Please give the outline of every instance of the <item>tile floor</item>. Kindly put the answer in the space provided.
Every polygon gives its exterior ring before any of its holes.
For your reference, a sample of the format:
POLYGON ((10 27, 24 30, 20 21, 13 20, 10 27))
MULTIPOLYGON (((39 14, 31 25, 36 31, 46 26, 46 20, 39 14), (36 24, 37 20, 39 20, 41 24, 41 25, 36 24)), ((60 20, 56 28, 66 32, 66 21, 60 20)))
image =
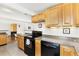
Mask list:
POLYGON ((23 51, 18 48, 17 43, 16 41, 13 41, 7 44, 8 45, 0 46, 0 56, 27 56, 23 51))

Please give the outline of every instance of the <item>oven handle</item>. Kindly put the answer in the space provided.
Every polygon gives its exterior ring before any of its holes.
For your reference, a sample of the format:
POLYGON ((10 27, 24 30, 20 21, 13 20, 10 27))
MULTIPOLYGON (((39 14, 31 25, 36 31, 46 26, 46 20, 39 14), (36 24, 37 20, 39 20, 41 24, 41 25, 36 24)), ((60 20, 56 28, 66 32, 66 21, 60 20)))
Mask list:
POLYGON ((54 45, 43 44, 43 46, 44 46, 56 49, 58 47, 54 45))

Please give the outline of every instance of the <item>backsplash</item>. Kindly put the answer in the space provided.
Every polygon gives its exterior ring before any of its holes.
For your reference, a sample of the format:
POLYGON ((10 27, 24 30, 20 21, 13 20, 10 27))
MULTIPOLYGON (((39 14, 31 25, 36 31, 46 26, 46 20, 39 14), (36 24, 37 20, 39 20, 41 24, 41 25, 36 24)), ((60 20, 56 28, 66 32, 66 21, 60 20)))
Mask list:
POLYGON ((47 35, 45 34, 50 35, 62 36, 66 37, 64 36, 69 37, 74 37, 79 38, 79 28, 73 27, 58 27, 46 28, 43 22, 42 24, 42 28, 40 28, 38 27, 38 23, 34 24, 34 30, 38 30, 39 32, 39 30, 43 32, 44 35, 47 35), (70 28, 70 34, 64 34, 63 32, 63 28, 70 28))

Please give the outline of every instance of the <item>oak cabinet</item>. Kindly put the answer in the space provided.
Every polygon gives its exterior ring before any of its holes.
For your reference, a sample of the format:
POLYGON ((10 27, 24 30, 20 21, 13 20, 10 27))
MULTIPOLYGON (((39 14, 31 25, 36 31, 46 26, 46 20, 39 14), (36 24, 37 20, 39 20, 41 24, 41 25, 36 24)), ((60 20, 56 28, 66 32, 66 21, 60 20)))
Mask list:
POLYGON ((7 35, 0 35, 0 45, 8 44, 7 43, 7 35))
POLYGON ((71 26, 72 24, 73 18, 73 14, 72 10, 73 12, 73 7, 71 3, 70 3, 63 4, 63 8, 62 6, 63 12, 62 10, 63 14, 62 13, 63 16, 63 26, 71 26))
POLYGON ((45 18, 46 16, 44 12, 43 12, 41 13, 40 13, 36 15, 32 16, 32 23, 37 23, 46 21, 45 20, 45 18))
POLYGON ((35 39, 35 56, 41 56, 41 37, 40 39, 39 37, 35 39))
POLYGON ((60 47, 60 55, 63 56, 76 56, 77 55, 75 50, 74 47, 62 45, 60 47))
POLYGON ((17 39, 18 41, 18 46, 20 49, 24 50, 24 37, 19 35, 18 35, 17 39))
POLYGON ((47 17, 45 25, 46 23, 46 27, 51 27, 56 26, 54 27, 63 26, 69 26, 67 27, 72 26, 74 18, 72 17, 74 17, 73 12, 73 4, 71 3, 67 4, 69 3, 63 4, 65 3, 61 4, 60 4, 56 6, 52 7, 47 10, 47 17))
POLYGON ((11 24, 11 30, 12 32, 16 32, 17 30, 17 24, 11 24))
POLYGON ((63 4, 59 4, 55 6, 53 6, 38 14, 32 17, 32 21, 38 23, 41 21, 45 21, 45 25, 47 28, 54 27, 60 27, 58 26, 65 27, 63 26, 67 27, 71 27, 75 25, 77 27, 79 27, 79 3, 61 3, 63 4))
POLYGON ((32 23, 38 23, 39 22, 38 17, 38 15, 34 15, 33 17, 32 15, 32 23))
POLYGON ((74 5, 73 3, 73 8, 74 12, 73 10, 74 14, 73 12, 74 16, 74 25, 77 27, 79 27, 79 3, 75 3, 74 5))
POLYGON ((46 18, 47 18, 47 14, 44 12, 46 11, 40 13, 40 19, 39 17, 40 21, 41 22, 45 22, 46 18))
POLYGON ((59 22, 59 18, 58 9, 57 7, 53 8, 49 8, 47 11, 47 18, 45 22, 47 23, 45 23, 46 27, 58 26, 59 22))

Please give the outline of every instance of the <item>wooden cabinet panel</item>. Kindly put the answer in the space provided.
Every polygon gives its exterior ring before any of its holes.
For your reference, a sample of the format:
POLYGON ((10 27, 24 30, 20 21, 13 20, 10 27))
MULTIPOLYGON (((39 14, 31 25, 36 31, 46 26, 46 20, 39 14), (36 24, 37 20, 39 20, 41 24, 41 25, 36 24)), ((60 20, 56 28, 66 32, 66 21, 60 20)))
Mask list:
POLYGON ((61 45, 60 48, 60 55, 63 56, 76 56, 77 55, 75 50, 74 47, 67 46, 63 45, 61 45))
POLYGON ((46 13, 47 13, 47 18, 45 22, 46 27, 56 27, 54 26, 58 27, 61 26, 62 20, 63 19, 62 16, 62 4, 60 4, 54 7, 49 8, 46 13))
POLYGON ((8 44, 7 43, 7 35, 0 35, 0 45, 8 44))
POLYGON ((11 31, 15 31, 13 32, 17 31, 17 24, 11 24, 11 31))
POLYGON ((67 3, 65 4, 63 4, 63 26, 71 26, 73 24, 71 22, 73 21, 73 17, 72 10, 73 10, 72 5, 70 2, 69 4, 67 3))
POLYGON ((18 47, 23 50, 24 50, 24 38, 25 37, 21 36, 16 37, 19 39, 17 39, 18 41, 18 47))
POLYGON ((73 4, 71 3, 62 3, 64 4, 59 4, 50 8, 49 8, 46 10, 32 17, 32 21, 33 23, 36 22, 45 21, 45 23, 46 27, 50 28, 51 27, 56 27, 63 26, 67 26, 68 27, 73 25, 73 22, 75 22, 76 26, 79 26, 79 16, 78 18, 79 10, 78 12, 79 6, 78 8, 79 4, 75 4, 74 8, 73 9, 73 4), (73 21, 74 20, 76 21, 73 21))
POLYGON ((32 23, 37 23, 46 21, 45 20, 46 16, 44 12, 40 13, 34 16, 32 16, 32 23))
POLYGON ((41 22, 45 22, 45 21, 47 18, 47 13, 46 15, 45 11, 44 11, 40 13, 40 20, 41 22))
POLYGON ((74 12, 73 10, 74 14, 73 12, 74 16, 74 25, 78 27, 79 27, 79 3, 75 3, 74 5, 73 3, 73 8, 74 12))
POLYGON ((58 15, 58 11, 57 7, 49 9, 47 11, 47 16, 48 14, 46 21, 46 25, 47 27, 58 26, 59 22, 58 15))
POLYGON ((21 37, 21 47, 24 51, 24 37, 21 37))
POLYGON ((38 21, 38 15, 34 15, 36 16, 32 16, 32 23, 37 23, 38 21))
POLYGON ((36 38, 35 41, 35 56, 41 56, 41 39, 40 38, 36 38))

